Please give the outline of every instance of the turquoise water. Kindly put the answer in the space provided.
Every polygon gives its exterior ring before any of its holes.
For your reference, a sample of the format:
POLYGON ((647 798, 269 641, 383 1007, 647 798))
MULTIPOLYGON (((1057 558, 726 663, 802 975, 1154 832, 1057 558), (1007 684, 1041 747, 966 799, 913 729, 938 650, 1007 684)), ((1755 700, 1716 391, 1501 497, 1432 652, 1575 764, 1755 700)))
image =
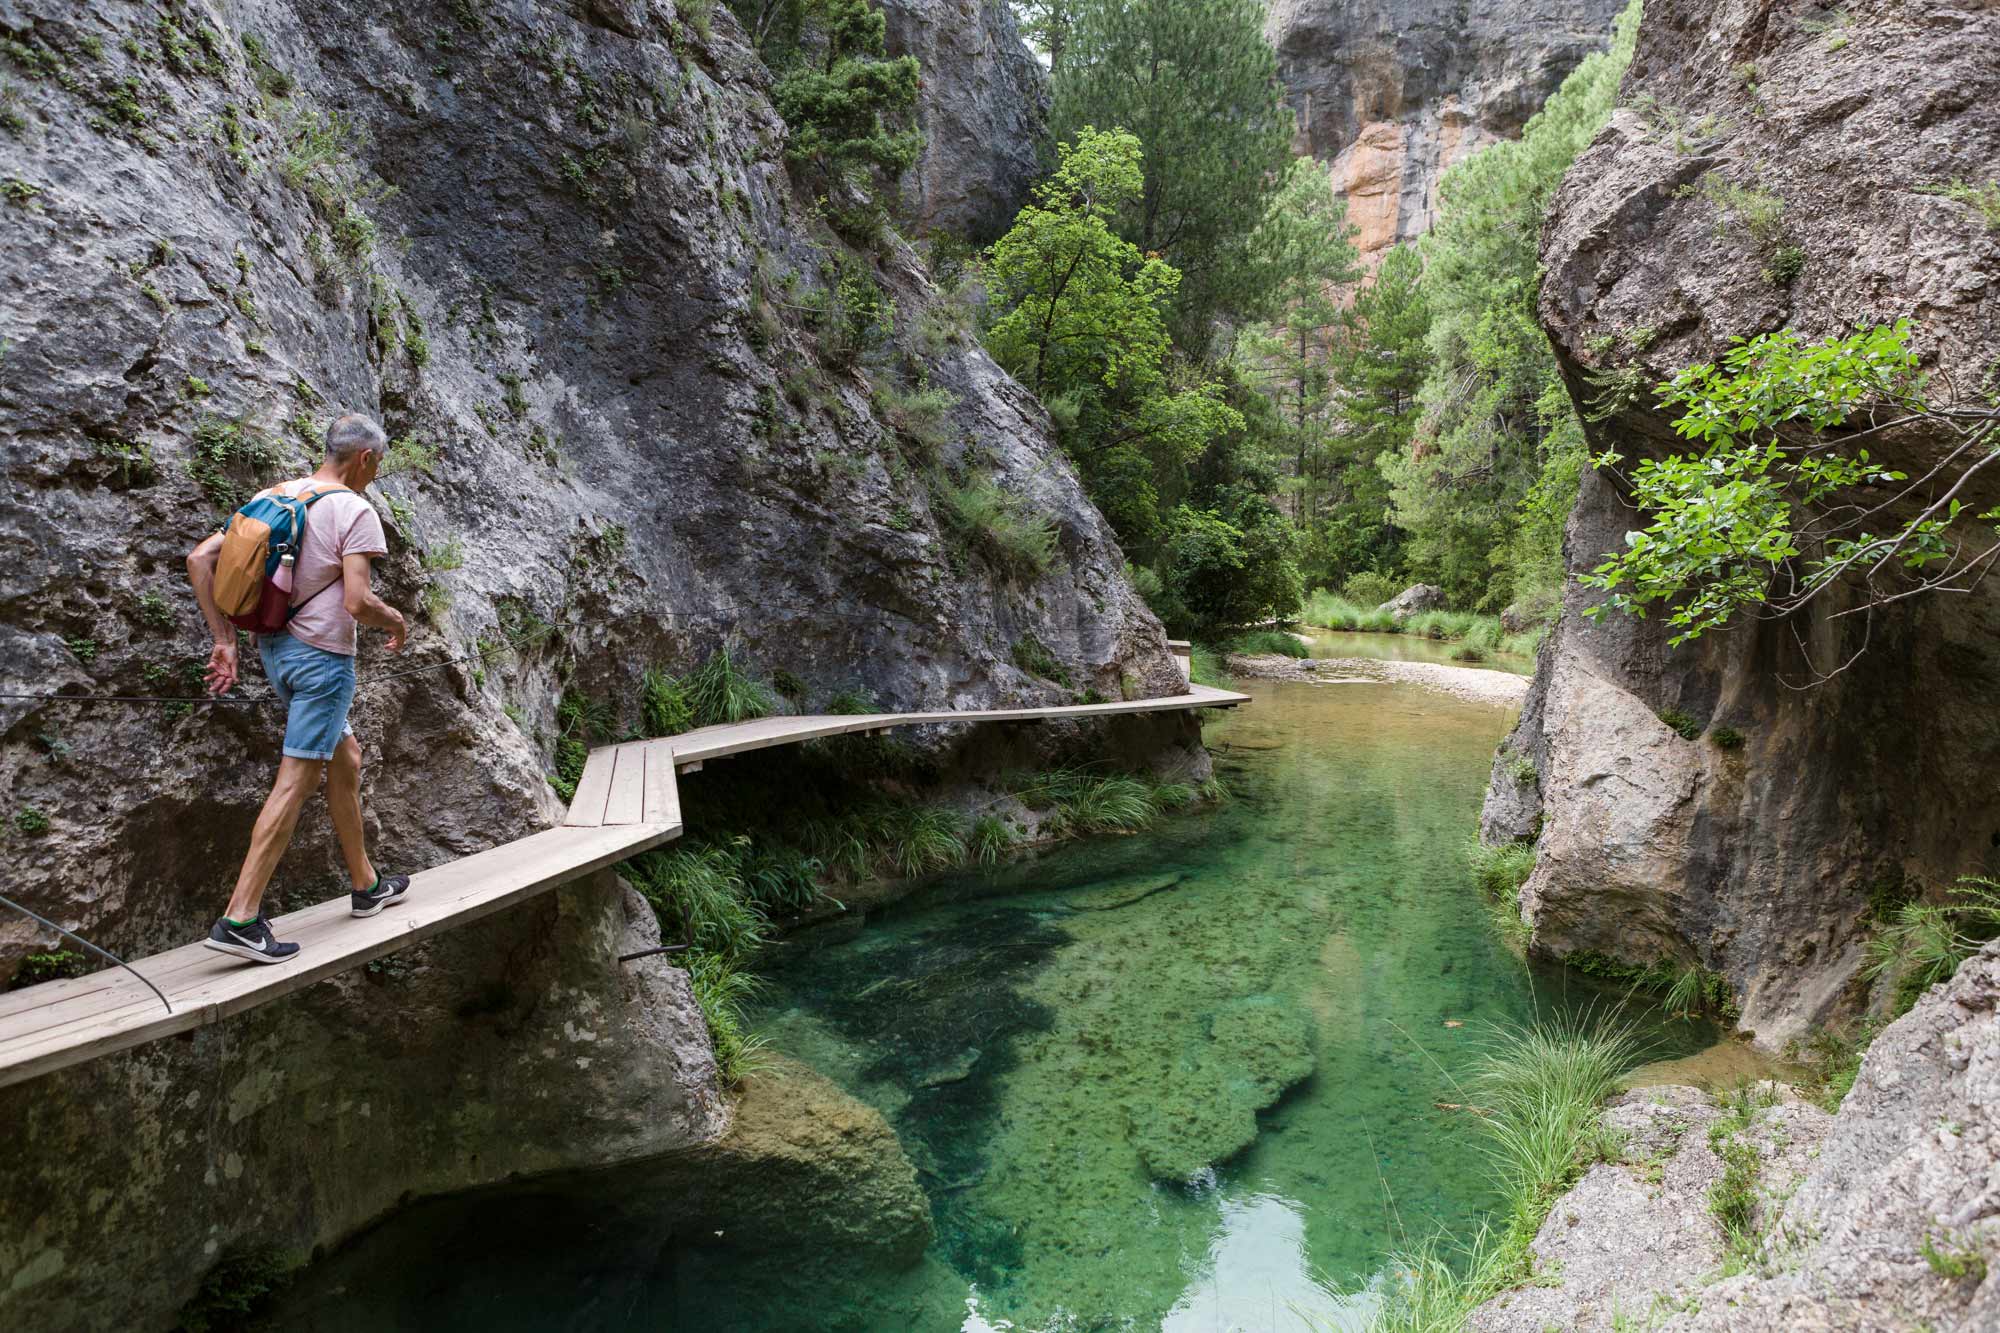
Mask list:
MULTIPOLYGON (((603 1211, 519 1194, 413 1211, 324 1269, 312 1301, 316 1327, 375 1327, 392 1310, 424 1328, 951 1329, 1287 1329, 1355 1326, 1384 1255, 1407 1238, 1471 1231, 1492 1203, 1479 1146, 1455 1083, 1492 1027, 1602 1000, 1528 966, 1504 944, 1467 874, 1465 855, 1490 757, 1510 715, 1408 686, 1248 683, 1254 702, 1207 729, 1233 801, 1138 836, 1079 843, 994 875, 960 874, 854 932, 807 934, 777 952, 758 1024, 771 1040, 881 1110, 897 1132, 931 1201, 938 1238, 917 1268, 889 1275, 815 1263, 810 1284, 788 1284, 786 1263, 684 1242, 665 1255, 622 1252, 617 1174, 597 1176, 603 1211), (458 1257, 411 1280, 401 1257, 369 1274, 365 1256, 434 1253, 442 1242, 458 1257)), ((1659 1055, 1691 1053, 1708 1033, 1658 1032, 1659 1055)))

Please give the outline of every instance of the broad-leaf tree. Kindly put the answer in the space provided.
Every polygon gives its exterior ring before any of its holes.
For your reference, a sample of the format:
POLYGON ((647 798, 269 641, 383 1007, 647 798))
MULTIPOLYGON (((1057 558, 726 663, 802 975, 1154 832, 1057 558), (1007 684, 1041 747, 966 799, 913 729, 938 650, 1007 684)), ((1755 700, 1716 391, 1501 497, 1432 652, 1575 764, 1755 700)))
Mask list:
POLYGON ((1091 125, 1120 125, 1134 132, 1144 145, 1144 189, 1118 209, 1117 228, 1125 239, 1172 264, 1183 276, 1172 320, 1177 343, 1192 355, 1205 350, 1210 323, 1219 312, 1255 317, 1268 311, 1275 275, 1255 254, 1251 241, 1287 168, 1292 130, 1272 50, 1262 31, 1264 5, 1257 0, 1074 0, 1061 64, 1056 72, 1052 130, 1059 141, 1091 125))
MULTIPOLYGON (((1933 591, 1964 591, 1986 576, 2000 557, 2000 507, 1977 508, 1964 497, 1994 491, 1973 481, 1982 472, 2000 473, 2000 409, 1989 403, 1937 407, 1926 402, 1907 320, 1807 345, 1790 329, 1734 341, 1719 363, 1690 365, 1656 390, 1661 405, 1681 411, 1674 429, 1696 449, 1643 461, 1620 475, 1647 523, 1582 580, 1609 594, 1589 615, 1621 611, 1641 616, 1662 605, 1676 645, 1722 627, 1742 612, 1776 619, 1796 615, 1841 585, 1854 600, 1832 616, 1869 615, 1876 607, 1933 591), (1916 479, 1871 457, 1867 441, 1898 434, 1945 442, 1932 467, 1916 479)), ((1618 470, 1624 459, 1608 450, 1592 459, 1594 466, 1618 470)))

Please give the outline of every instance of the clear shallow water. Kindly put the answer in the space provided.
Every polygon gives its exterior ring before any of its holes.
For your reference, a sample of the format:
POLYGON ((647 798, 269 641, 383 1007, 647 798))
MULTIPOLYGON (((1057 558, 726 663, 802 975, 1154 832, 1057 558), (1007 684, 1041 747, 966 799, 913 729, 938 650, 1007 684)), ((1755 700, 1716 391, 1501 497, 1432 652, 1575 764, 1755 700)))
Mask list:
MULTIPOLYGON (((782 1260, 696 1245, 627 1254, 617 1173, 595 1176, 602 1209, 555 1208, 529 1191, 414 1210, 322 1269, 311 1303, 314 1327, 812 1329, 1283 1329, 1347 1323, 1337 1291, 1363 1287, 1391 1247, 1439 1228, 1464 1236, 1492 1204, 1477 1138, 1462 1112, 1444 1110, 1486 1030, 1603 999, 1527 966, 1502 943, 1466 873, 1465 854, 1491 752, 1511 719, 1500 711, 1393 684, 1342 687, 1249 682, 1255 702, 1208 729, 1235 801, 1143 835, 1078 844, 993 876, 961 875, 855 933, 806 935, 777 955, 759 1023, 772 1040, 880 1109, 898 1132, 932 1202, 938 1237, 920 1266, 895 1275, 816 1265, 811 1281, 792 1284, 782 1260), (1247 1144, 1187 1183, 1155 1179, 1160 1163, 1247 1144), (1303 1064, 1311 1073, 1263 1107, 1303 1064)), ((1681 1023, 1657 1032, 1658 1055, 1687 1055, 1712 1037, 1681 1023)))

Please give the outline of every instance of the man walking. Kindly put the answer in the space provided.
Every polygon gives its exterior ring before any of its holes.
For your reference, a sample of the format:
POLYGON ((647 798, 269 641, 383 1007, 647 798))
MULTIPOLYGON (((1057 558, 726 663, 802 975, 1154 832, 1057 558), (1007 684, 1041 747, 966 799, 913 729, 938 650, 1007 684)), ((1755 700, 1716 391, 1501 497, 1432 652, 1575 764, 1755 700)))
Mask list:
MULTIPOLYGON (((379 876, 367 853, 360 800, 361 751, 347 718, 356 688, 357 623, 388 632, 388 650, 399 652, 408 633, 403 616, 372 592, 372 559, 387 552, 380 518, 360 493, 375 479, 388 444, 382 428, 366 416, 351 413, 336 420, 328 430, 325 459, 312 475, 271 488, 295 496, 313 496, 294 566, 290 619, 284 631, 259 636, 259 652, 266 676, 287 712, 280 768, 252 831, 251 844, 226 910, 204 942, 208 948, 260 963, 280 963, 298 954, 299 945, 277 941, 261 908, 263 894, 290 840, 305 800, 325 781, 329 811, 352 884, 352 915, 369 917, 406 895, 408 876, 379 876)), ((215 577, 223 537, 214 533, 195 547, 186 560, 194 592, 214 641, 205 678, 210 694, 221 695, 238 681, 237 632, 216 604, 215 577)))

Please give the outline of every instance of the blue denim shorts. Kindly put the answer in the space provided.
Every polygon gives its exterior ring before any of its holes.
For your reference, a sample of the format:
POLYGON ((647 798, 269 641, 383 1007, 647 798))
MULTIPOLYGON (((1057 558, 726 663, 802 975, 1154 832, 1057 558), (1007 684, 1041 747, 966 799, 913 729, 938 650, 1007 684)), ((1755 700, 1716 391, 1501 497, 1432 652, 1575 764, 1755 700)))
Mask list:
POLYGON ((347 718, 356 689, 355 658, 311 646, 285 633, 260 635, 260 654, 266 676, 287 712, 282 754, 305 760, 330 761, 342 736, 353 734, 347 718))

